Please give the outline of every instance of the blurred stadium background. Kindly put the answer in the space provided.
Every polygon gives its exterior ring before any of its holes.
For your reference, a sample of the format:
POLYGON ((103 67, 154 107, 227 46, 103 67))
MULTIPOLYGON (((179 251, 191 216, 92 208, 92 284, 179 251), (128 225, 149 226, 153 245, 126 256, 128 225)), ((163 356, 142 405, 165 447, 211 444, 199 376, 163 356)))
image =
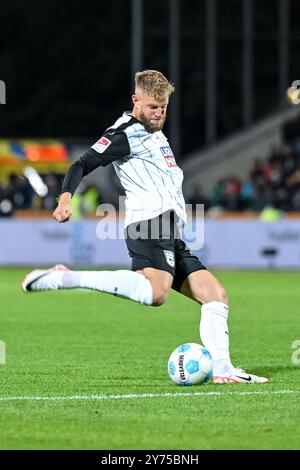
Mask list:
POLYGON ((123 264, 129 263, 123 244, 106 247, 96 239, 94 217, 98 203, 112 203, 116 208, 122 191, 111 166, 93 173, 81 185, 74 200, 74 223, 61 227, 50 220, 65 172, 73 160, 79 157, 125 109, 130 109, 133 72, 145 68, 160 68, 176 85, 176 92, 171 102, 166 132, 175 151, 178 162, 185 172, 184 193, 189 204, 204 203, 206 216, 205 246, 200 255, 210 267, 298 268, 300 264, 298 217, 300 212, 300 117, 296 90, 290 87, 300 76, 298 55, 300 36, 298 17, 300 6, 296 0, 207 0, 189 1, 187 5, 179 0, 149 2, 140 0, 103 2, 91 0, 84 5, 79 1, 27 1, 25 10, 20 2, 12 0, 1 7, 2 24, 0 35, 0 78, 6 85, 6 105, 0 107, 0 265, 50 264, 60 261, 75 265, 103 265, 109 263, 109 253, 113 253, 111 264, 123 264), (21 253, 19 235, 26 232, 21 253))

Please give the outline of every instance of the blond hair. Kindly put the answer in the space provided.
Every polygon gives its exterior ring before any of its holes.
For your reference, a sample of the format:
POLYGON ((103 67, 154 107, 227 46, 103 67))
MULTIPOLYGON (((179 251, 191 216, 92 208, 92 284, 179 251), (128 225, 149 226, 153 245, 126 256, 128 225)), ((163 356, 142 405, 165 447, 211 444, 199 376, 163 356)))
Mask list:
POLYGON ((135 75, 135 81, 136 89, 140 90, 147 95, 152 96, 156 98, 160 98, 166 94, 169 96, 175 91, 174 85, 170 82, 167 79, 161 72, 154 70, 144 70, 146 71, 137 72, 135 75))

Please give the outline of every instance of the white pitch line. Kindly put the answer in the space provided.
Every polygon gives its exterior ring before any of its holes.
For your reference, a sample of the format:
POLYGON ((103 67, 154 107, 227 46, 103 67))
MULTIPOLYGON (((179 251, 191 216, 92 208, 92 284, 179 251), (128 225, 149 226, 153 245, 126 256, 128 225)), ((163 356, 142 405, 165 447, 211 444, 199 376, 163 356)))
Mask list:
POLYGON ((228 396, 259 395, 277 395, 296 394, 300 393, 300 390, 279 390, 275 391, 261 390, 251 391, 231 391, 223 392, 219 391, 201 392, 181 392, 154 394, 156 393, 135 394, 113 395, 85 395, 63 396, 14 396, 0 397, 0 401, 64 401, 87 400, 111 400, 122 399, 126 400, 128 399, 151 398, 176 397, 194 397, 217 396, 228 396))

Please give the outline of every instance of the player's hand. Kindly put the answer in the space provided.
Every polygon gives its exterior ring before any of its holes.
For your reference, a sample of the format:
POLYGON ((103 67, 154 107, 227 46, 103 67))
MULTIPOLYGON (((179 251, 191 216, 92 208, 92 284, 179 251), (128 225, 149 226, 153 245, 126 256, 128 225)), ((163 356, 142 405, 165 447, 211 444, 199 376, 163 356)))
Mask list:
POLYGON ((71 201, 72 194, 68 192, 63 192, 65 193, 62 193, 59 199, 58 205, 53 214, 54 219, 60 223, 63 223, 68 221, 71 217, 72 216, 71 201))
POLYGON ((60 223, 63 223, 68 221, 72 215, 72 212, 71 205, 67 203, 59 203, 58 207, 57 207, 53 213, 53 215, 54 219, 60 223))

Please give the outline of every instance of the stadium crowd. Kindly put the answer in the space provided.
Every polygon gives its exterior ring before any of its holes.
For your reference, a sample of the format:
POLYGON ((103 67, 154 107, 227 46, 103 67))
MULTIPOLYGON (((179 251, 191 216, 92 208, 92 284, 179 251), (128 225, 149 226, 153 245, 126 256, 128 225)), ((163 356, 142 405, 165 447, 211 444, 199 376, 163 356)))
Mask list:
MULTIPOLYGON (((26 177, 11 173, 8 180, 6 181, 0 177, 0 217, 9 217, 14 215, 15 211, 22 210, 49 211, 53 211, 57 204, 57 199, 60 193, 64 175, 55 173, 40 175, 47 189, 47 195, 44 197, 39 196, 34 190, 28 179, 26 177)), ((75 219, 85 215, 95 214, 97 207, 100 202, 100 194, 98 189, 94 186, 82 184, 78 192, 73 198, 74 214, 75 219)))
POLYGON ((257 158, 253 160, 248 174, 244 180, 240 179, 234 175, 217 180, 213 186, 211 194, 207 197, 201 194, 200 186, 194 188, 194 193, 188 202, 192 204, 199 203, 204 203, 206 208, 217 207, 230 211, 262 211, 266 206, 275 208, 282 211, 300 211, 300 116, 298 119, 286 122, 282 128, 282 145, 278 148, 271 148, 268 156, 264 159, 257 158))

